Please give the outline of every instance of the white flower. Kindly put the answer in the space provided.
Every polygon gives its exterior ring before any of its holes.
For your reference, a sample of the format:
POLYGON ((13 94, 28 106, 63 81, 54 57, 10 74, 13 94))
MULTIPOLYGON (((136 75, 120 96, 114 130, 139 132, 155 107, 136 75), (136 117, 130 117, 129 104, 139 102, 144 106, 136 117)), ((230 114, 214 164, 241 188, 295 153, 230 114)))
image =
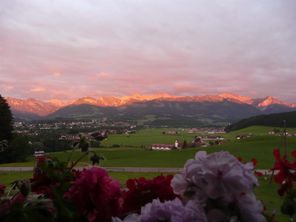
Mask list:
POLYGON ((175 193, 200 202, 199 206, 203 206, 207 211, 207 217, 209 222, 222 221, 227 221, 231 217, 239 217, 245 221, 265 222, 266 220, 262 214, 263 208, 261 202, 257 200, 253 192, 254 185, 258 185, 258 181, 253 172, 254 167, 252 163, 243 164, 228 152, 218 152, 208 155, 203 151, 196 153, 195 159, 188 160, 182 173, 174 176, 171 185, 175 193), (213 201, 220 204, 221 209, 219 208, 215 208, 209 203, 213 201), (228 206, 233 206, 235 212, 227 212, 228 206))
POLYGON ((185 210, 184 214, 183 219, 184 222, 207 222, 207 218, 205 214, 204 210, 200 204, 199 200, 198 202, 196 201, 190 200, 190 202, 189 200, 185 206, 185 210))
POLYGON ((139 215, 135 214, 132 214, 128 215, 124 220, 120 220, 122 219, 115 217, 117 218, 112 218, 112 222, 139 222, 139 215))
POLYGON ((171 201, 167 201, 163 203, 158 200, 158 199, 153 200, 152 203, 146 204, 141 210, 140 222, 153 222, 164 221, 179 222, 183 222, 184 207, 181 201, 177 198, 175 200, 171 201))
POLYGON ((258 184, 258 180, 252 171, 253 167, 249 164, 243 164, 233 156, 227 152, 218 152, 208 155, 203 151, 196 153, 196 160, 190 160, 186 163, 183 171, 181 174, 177 174, 173 179, 171 184, 176 194, 183 194, 188 191, 192 192, 193 191, 205 195, 210 198, 216 199, 217 198, 222 198, 226 195, 238 194, 242 192, 247 192, 252 190, 254 186, 258 184))
POLYGON ((262 203, 256 199, 255 195, 252 193, 247 193, 249 194, 240 195, 240 196, 237 201, 238 206, 241 216, 242 217, 244 221, 251 221, 262 222, 266 222, 266 218, 262 215, 262 213, 264 209, 262 203))
POLYGON ((118 218, 113 218, 111 222, 157 222, 161 221, 178 222, 208 222, 204 211, 198 202, 190 201, 185 205, 180 201, 181 200, 177 198, 171 201, 161 202, 157 199, 153 200, 152 202, 145 205, 141 210, 141 215, 135 215, 135 214, 127 216, 123 221, 118 218))

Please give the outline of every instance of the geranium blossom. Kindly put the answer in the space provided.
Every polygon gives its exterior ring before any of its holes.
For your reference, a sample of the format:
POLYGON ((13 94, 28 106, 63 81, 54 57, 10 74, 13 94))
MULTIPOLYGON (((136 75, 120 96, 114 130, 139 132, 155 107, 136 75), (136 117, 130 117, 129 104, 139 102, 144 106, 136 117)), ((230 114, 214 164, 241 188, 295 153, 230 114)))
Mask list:
POLYGON ((213 199, 223 197, 230 194, 239 194, 253 189, 254 185, 258 185, 258 181, 252 171, 254 167, 252 163, 243 164, 233 156, 227 152, 219 152, 208 155, 203 151, 201 151, 196 154, 195 160, 190 160, 185 164, 183 172, 181 174, 177 174, 172 181, 172 186, 176 194, 184 194, 188 189, 192 189, 196 191, 201 191, 208 197, 213 199))
POLYGON ((119 182, 112 180, 104 169, 98 168, 93 167, 93 168, 85 170, 79 175, 73 183, 69 190, 65 195, 65 197, 74 202, 78 209, 80 214, 87 217, 89 222, 98 221, 104 221, 109 219, 113 216, 118 215, 120 211, 121 199, 121 192, 119 182))
POLYGON ((38 194, 42 194, 48 198, 54 199, 55 195, 62 194, 67 191, 70 185, 70 182, 74 180, 78 176, 79 172, 70 168, 68 168, 66 163, 50 157, 39 157, 37 160, 37 165, 34 169, 33 173, 33 177, 31 180, 31 186, 32 192, 38 194))
MULTIPOLYGON (((281 186, 279 190, 278 191, 279 195, 283 196, 285 193, 293 187, 293 182, 296 181, 296 161, 292 162, 292 163, 288 161, 286 157, 281 157, 279 149, 275 149, 274 152, 274 156, 276 161, 272 170, 278 170, 274 178, 276 183, 280 184, 281 186)), ((292 151, 292 155, 295 159, 296 157, 296 153, 292 151)))
MULTIPOLYGON (((196 155, 194 160, 189 160, 185 165, 183 172, 174 177, 171 184, 176 194, 182 195, 190 199, 194 199, 200 201, 206 210, 209 221, 217 221, 217 217, 219 222, 223 218, 229 220, 234 216, 239 215, 245 221, 249 221, 248 218, 262 218, 263 207, 258 202, 255 198, 250 198, 253 194, 253 190, 254 186, 258 185, 258 181, 253 172, 254 166, 252 162, 244 164, 227 152, 217 152, 209 155, 203 151, 199 151, 196 155), (212 206, 211 202, 213 202, 220 207, 212 206), (250 207, 252 204, 256 209, 250 207), (232 209, 236 210, 234 213, 232 209)), ((266 220, 257 220, 261 222, 266 220)))
MULTIPOLYGON (((173 222, 206 222, 207 220, 205 213, 199 204, 193 201, 190 201, 184 206, 180 199, 176 198, 175 200, 162 202, 158 199, 156 199, 142 207, 140 215, 135 215, 129 216, 123 220, 125 222, 160 222, 164 221, 173 222)), ((122 220, 114 217, 113 222, 121 222, 122 220)))
POLYGON ((256 196, 252 193, 246 193, 248 194, 244 194, 240 195, 236 202, 240 213, 242 218, 245 220, 243 221, 248 221, 265 222, 266 220, 266 218, 262 215, 263 209, 264 208, 262 203, 256 199, 256 196))
POLYGON ((158 176, 151 180, 146 179, 142 177, 138 179, 129 179, 126 183, 127 190, 124 193, 124 212, 140 211, 141 207, 148 203, 157 198, 161 201, 172 200, 176 197, 170 184, 173 177, 170 175, 166 176, 160 175, 162 176, 158 176))
POLYGON ((7 198, 2 201, 0 207, 0 218, 5 215, 8 214, 11 208, 16 205, 21 205, 25 202, 26 198, 22 193, 18 193, 11 197, 9 197, 7 198))

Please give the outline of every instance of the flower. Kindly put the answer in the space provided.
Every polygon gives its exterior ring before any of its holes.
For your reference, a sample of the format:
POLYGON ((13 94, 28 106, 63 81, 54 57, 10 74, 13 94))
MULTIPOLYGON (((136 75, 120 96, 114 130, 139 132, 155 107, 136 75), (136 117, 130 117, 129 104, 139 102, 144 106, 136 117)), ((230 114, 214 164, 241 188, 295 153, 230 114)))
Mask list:
POLYGON ((123 219, 123 220, 117 217, 112 217, 112 222, 139 222, 139 215, 137 214, 131 214, 129 215, 123 219))
MULTIPOLYGON (((278 171, 274 177, 276 183, 280 184, 281 186, 278 192, 280 196, 283 196, 287 191, 291 190, 293 186, 293 182, 296 181, 296 171, 295 173, 296 167, 296 160, 292 163, 289 162, 285 156, 281 157, 279 149, 277 148, 276 150, 275 148, 273 153, 276 161, 275 162, 273 169, 272 168, 273 171, 278 170, 278 171)), ((295 159, 296 157, 296 153, 292 151, 292 155, 295 159)))
POLYGON ((266 218, 262 215, 262 213, 264 209, 263 204, 259 201, 258 201, 253 193, 250 193, 246 194, 240 195, 237 201, 238 208, 242 218, 246 221, 266 222, 266 218))
POLYGON ((5 215, 9 214, 13 206, 17 205, 21 206, 26 200, 26 198, 21 192, 17 193, 13 196, 9 198, 3 200, 0 205, 0 218, 5 215))
POLYGON ((47 156, 48 157, 39 157, 37 160, 37 167, 35 167, 33 173, 33 177, 31 180, 31 188, 33 193, 39 194, 43 194, 45 197, 53 199, 55 198, 55 195, 63 195, 68 189, 70 185, 70 182, 74 180, 78 174, 77 171, 67 167, 67 163, 58 160, 47 156))
POLYGON ((115 216, 119 215, 121 208, 121 192, 119 182, 112 180, 104 169, 94 167, 92 168, 83 170, 73 183, 67 193, 65 193, 65 197, 70 200, 74 202, 81 216, 87 217, 89 222, 98 221, 103 221, 111 219, 111 216, 115 216))
POLYGON ((127 212, 136 211, 140 211, 141 207, 150 202, 154 199, 158 198, 162 202, 166 200, 173 200, 176 196, 173 191, 172 187, 170 186, 173 176, 171 175, 166 176, 160 175, 162 176, 158 176, 151 180, 148 180, 142 177, 138 179, 129 179, 126 183, 127 191, 124 192, 124 211, 127 212))
POLYGON ((257 201, 253 193, 254 186, 258 185, 258 181, 253 172, 255 163, 251 162, 245 164, 240 162, 239 160, 227 152, 218 152, 208 155, 205 151, 201 151, 196 154, 195 159, 187 161, 185 165, 182 173, 176 175, 173 179, 171 184, 175 193, 183 196, 191 200, 200 201, 200 204, 205 208, 209 222, 214 221, 219 221, 230 220, 233 218, 239 218, 244 220, 242 221, 265 221, 265 219, 262 215, 263 209, 261 202, 257 201), (257 218, 253 220, 249 218, 257 218))
MULTIPOLYGON (((199 202, 189 201, 185 206, 178 197, 173 200, 162 202, 158 199, 156 199, 142 207, 140 215, 130 215, 123 220, 123 222, 156 222, 164 221, 175 222, 206 222, 207 220, 205 213, 198 203, 199 202)), ((113 218, 112 222, 122 222, 119 218, 113 218)))
POLYGON ((167 201, 163 203, 158 199, 153 200, 151 204, 150 202, 141 209, 140 222, 148 222, 169 221, 183 221, 184 211, 184 207, 181 201, 177 198, 172 201, 167 201))
POLYGON ((173 179, 171 184, 176 194, 184 194, 187 190, 191 191, 201 193, 212 199, 221 198, 233 194, 239 194, 253 189, 254 185, 258 185, 258 181, 252 171, 254 167, 252 163, 243 164, 233 156, 227 152, 218 152, 208 155, 203 151, 201 151, 196 154, 195 160, 190 160, 185 164, 183 172, 181 174, 177 174, 173 179))

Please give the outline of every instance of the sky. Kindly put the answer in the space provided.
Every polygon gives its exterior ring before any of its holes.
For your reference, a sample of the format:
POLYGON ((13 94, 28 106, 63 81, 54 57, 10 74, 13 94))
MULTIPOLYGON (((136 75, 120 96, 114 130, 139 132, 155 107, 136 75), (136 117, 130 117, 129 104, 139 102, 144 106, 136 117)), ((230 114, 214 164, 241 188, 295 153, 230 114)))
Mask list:
POLYGON ((56 99, 66 100, 86 96, 121 96, 137 94, 151 94, 166 93, 176 95, 201 95, 228 92, 254 97, 264 97, 268 95, 296 103, 296 0, 116 0, 0 0, 0 95, 21 98, 33 98, 45 100, 56 99))

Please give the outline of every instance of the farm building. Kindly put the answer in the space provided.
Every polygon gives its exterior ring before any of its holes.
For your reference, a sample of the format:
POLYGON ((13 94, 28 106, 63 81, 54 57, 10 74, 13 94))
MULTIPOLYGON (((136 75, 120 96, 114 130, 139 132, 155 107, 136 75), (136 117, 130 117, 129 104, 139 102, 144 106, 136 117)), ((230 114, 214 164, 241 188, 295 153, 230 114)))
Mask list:
POLYGON ((171 144, 152 144, 151 149, 154 150, 171 150, 175 148, 175 146, 171 144))

